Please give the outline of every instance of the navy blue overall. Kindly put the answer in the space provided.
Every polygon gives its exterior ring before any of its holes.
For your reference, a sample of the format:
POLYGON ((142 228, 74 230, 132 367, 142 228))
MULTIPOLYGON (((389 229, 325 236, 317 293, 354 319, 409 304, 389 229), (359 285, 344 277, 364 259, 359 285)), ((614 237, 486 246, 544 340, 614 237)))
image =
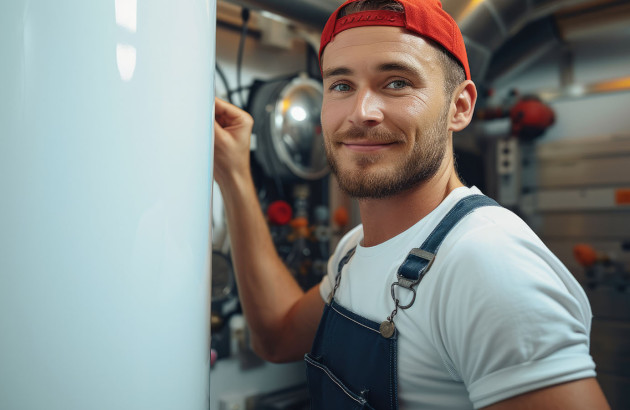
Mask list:
POLYGON ((350 260, 354 253, 354 248, 340 261, 335 284, 329 302, 326 306, 315 338, 311 353, 305 356, 311 401, 311 410, 336 410, 363 409, 392 410, 398 408, 397 391, 397 345, 398 331, 392 323, 398 309, 407 309, 414 303, 416 295, 416 287, 427 272, 442 241, 453 227, 466 215, 481 206, 498 205, 495 201, 482 195, 472 195, 460 200, 440 222, 420 247, 412 249, 397 271, 397 281, 392 284, 391 289, 394 307, 392 314, 380 324, 362 317, 336 303, 333 296, 339 285, 343 266, 350 260), (411 302, 402 306, 395 292, 396 286, 411 292, 411 302))

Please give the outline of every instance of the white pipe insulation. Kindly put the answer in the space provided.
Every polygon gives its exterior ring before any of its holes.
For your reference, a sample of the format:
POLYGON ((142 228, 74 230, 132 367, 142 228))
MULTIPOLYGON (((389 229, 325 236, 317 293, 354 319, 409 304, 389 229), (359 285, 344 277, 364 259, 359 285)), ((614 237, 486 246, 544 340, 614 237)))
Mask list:
POLYGON ((207 409, 209 405, 209 351, 210 221, 216 0, 13 0, 0 2, 0 410, 70 410, 207 409))

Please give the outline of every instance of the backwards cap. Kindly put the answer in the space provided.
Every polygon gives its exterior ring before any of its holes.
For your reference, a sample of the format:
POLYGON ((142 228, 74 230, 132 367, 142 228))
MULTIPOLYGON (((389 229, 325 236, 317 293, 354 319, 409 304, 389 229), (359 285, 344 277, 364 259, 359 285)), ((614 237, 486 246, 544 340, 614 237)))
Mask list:
POLYGON ((387 10, 373 10, 357 12, 337 19, 339 11, 345 6, 358 0, 348 0, 337 9, 329 18, 324 28, 321 39, 319 55, 320 62, 325 47, 338 33, 351 28, 366 26, 388 26, 403 27, 409 31, 418 35, 435 41, 447 50, 455 59, 459 61, 465 70, 466 78, 470 80, 470 71, 465 47, 462 35, 456 23, 450 15, 443 10, 439 0, 395 0, 403 6, 405 12, 401 13, 387 10))

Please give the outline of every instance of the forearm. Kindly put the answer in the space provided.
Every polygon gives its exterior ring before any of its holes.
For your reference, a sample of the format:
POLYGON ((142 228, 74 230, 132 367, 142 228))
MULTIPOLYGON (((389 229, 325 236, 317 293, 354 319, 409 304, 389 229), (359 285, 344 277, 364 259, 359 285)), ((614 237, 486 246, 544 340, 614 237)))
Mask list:
POLYGON ((258 201, 249 166, 249 146, 253 121, 249 114, 223 101, 215 99, 215 153, 214 176, 220 187, 224 201, 235 271, 242 307, 252 332, 252 342, 255 349, 264 358, 274 361, 287 361, 302 357, 312 343, 324 305, 316 286, 305 294, 278 256, 258 201))
POLYGON ((274 349, 278 348, 283 335, 291 325, 292 310, 303 297, 304 293, 278 256, 261 209, 251 177, 247 172, 242 174, 229 176, 229 182, 224 180, 221 186, 230 237, 232 255, 242 307, 252 333, 253 343, 262 354, 275 356, 274 349))

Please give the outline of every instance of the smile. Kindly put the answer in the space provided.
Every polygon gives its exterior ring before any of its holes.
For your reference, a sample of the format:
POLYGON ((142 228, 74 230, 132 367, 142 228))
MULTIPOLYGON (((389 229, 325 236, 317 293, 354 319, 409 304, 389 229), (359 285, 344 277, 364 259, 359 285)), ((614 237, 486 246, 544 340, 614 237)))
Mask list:
POLYGON ((348 142, 346 143, 342 143, 343 146, 352 151, 359 152, 372 152, 377 151, 388 148, 398 143, 394 142, 385 143, 365 142, 348 142))

